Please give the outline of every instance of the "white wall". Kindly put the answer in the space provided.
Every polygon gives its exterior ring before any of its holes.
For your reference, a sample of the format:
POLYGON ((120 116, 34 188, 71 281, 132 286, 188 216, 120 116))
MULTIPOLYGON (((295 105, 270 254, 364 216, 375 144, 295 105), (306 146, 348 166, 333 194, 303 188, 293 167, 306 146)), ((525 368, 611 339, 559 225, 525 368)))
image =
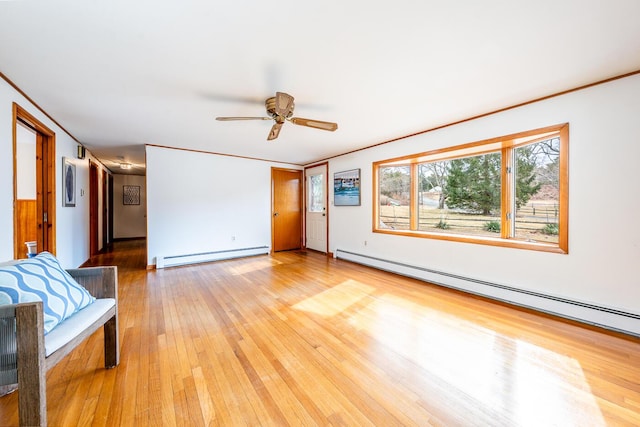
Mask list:
POLYGON ((17 199, 24 200, 36 200, 37 195, 36 174, 36 133, 29 129, 23 126, 17 126, 16 131, 16 165, 17 171, 16 175, 17 183, 17 199))
POLYGON ((146 150, 147 172, 147 196, 148 218, 147 227, 148 265, 155 264, 157 256, 172 256, 206 252, 230 250, 262 246, 271 247, 271 167, 301 169, 295 166, 248 159, 147 146, 146 150))
POLYGON ((0 79, 0 261, 13 258, 13 112, 13 102, 17 103, 55 133, 56 157, 56 255, 65 268, 77 267, 89 258, 89 187, 88 157, 84 160, 76 159, 77 143, 58 126, 3 79, 0 79), (63 207, 61 181, 62 157, 68 157, 76 164, 77 182, 76 207, 63 207))
POLYGON ((145 176, 132 175, 114 174, 114 185, 114 239, 146 237, 146 181, 145 176), (123 205, 123 185, 129 185, 140 186, 140 205, 123 205))
POLYGON ((330 207, 330 250, 334 252, 339 249, 460 275, 467 277, 640 314, 640 276, 638 268, 640 257, 640 197, 638 167, 640 156, 640 75, 629 77, 446 128, 337 158, 330 161, 330 173, 361 167, 362 205, 358 207, 330 207), (566 122, 570 123, 569 212, 569 254, 556 254, 447 241, 387 235, 372 232, 372 162, 538 128, 566 122))

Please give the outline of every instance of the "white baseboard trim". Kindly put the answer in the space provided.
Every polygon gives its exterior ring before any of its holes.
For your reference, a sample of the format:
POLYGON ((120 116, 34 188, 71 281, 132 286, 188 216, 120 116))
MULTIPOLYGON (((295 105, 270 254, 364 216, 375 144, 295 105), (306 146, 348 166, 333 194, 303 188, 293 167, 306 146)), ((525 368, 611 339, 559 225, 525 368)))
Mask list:
POLYGON ((259 255, 267 254, 271 251, 268 246, 260 246, 258 247, 244 248, 223 250, 181 255, 161 256, 156 256, 156 269, 191 264, 207 262, 259 255))
POLYGON ((542 312, 638 337, 640 337, 640 314, 625 311, 541 293, 489 282, 431 269, 357 253, 341 249, 337 249, 334 254, 335 257, 439 285, 486 297, 515 305, 533 309, 542 312))

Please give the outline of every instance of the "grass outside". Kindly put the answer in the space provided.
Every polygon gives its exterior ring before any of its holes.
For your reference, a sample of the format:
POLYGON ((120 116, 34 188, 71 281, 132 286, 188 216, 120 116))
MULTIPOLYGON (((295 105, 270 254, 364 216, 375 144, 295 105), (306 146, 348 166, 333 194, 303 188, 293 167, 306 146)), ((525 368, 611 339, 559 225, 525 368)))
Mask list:
MULTIPOLYGON (((439 209, 422 205, 419 209, 419 230, 435 233, 458 234, 489 237, 500 237, 500 232, 486 231, 486 225, 491 222, 500 223, 500 215, 485 215, 473 214, 447 209, 439 209)), ((550 224, 558 224, 558 204, 552 200, 537 200, 524 206, 516 212, 516 228, 515 239, 547 243, 558 243, 558 236, 544 233, 545 228, 550 224)), ((409 215, 409 206, 385 206, 380 206, 380 219, 386 226, 398 230, 410 230, 409 215)))

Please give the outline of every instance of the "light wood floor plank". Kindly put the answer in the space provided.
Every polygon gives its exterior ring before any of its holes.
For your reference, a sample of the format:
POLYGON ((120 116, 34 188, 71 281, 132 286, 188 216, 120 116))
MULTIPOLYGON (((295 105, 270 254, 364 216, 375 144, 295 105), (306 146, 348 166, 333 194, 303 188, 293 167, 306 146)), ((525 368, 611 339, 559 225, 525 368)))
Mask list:
MULTIPOLYGON (((463 426, 640 426, 640 340, 580 325, 347 262, 327 258, 317 253, 291 252, 153 271, 145 270, 144 241, 117 242, 115 250, 92 258, 91 265, 119 265, 121 366, 111 370, 103 369, 102 331, 98 331, 47 373, 48 417, 51 425, 110 426, 463 426)), ((17 393, 0 398, 0 427, 17 425, 17 393)))

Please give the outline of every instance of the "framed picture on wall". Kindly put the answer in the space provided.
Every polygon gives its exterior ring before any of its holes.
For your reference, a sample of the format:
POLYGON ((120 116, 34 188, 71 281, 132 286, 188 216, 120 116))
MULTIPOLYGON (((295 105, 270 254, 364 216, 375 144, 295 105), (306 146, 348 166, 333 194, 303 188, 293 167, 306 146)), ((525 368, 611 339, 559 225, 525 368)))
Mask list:
POLYGON ((123 185, 123 205, 140 205, 140 186, 128 185, 123 185))
POLYGON ((334 206, 358 206, 361 204, 360 197, 360 168, 346 171, 334 173, 334 206))
POLYGON ((76 166, 69 158, 63 157, 62 161, 63 167, 62 169, 63 173, 62 180, 63 186, 62 190, 63 200, 63 207, 75 207, 76 203, 76 166))

